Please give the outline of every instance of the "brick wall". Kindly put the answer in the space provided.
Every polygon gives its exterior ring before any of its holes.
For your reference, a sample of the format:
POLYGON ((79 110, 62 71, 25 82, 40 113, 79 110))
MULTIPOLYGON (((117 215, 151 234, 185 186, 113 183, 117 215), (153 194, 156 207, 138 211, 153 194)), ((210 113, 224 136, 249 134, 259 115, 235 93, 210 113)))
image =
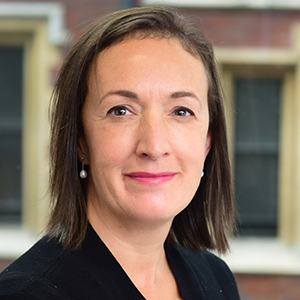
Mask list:
MULTIPOLYGON (((200 28, 204 28, 207 35, 214 45, 225 47, 231 46, 240 47, 272 47, 281 48, 290 47, 292 38, 291 36, 293 25, 300 22, 300 10, 273 10, 267 9, 263 10, 241 9, 210 9, 188 8, 181 10, 191 17, 197 23, 200 28)), ((88 25, 96 19, 106 14, 122 8, 124 0, 41 0, 38 2, 58 2, 64 4, 66 11, 66 27, 69 29, 76 40, 88 25)), ((10 0, 10 2, 36 2, 36 0, 10 0)), ((138 0, 130 2, 139 4, 138 0)))
POLYGON ((295 23, 300 23, 300 11, 282 10, 267 10, 225 9, 222 10, 218 9, 185 9, 184 12, 192 17, 196 21, 200 28, 204 28, 207 35, 213 44, 224 47, 232 46, 237 47, 271 47, 282 48, 291 46, 292 35, 292 28, 295 23))
MULTIPOLYGON (((286 48, 291 46, 291 39, 293 25, 300 22, 300 11, 281 10, 257 10, 235 9, 184 9, 183 11, 196 20, 199 27, 204 29, 206 34, 213 44, 219 47, 265 47, 286 48)), ((238 274, 236 277, 242 300, 295 300, 300 299, 300 276, 256 275, 238 274)), ((75 40, 92 21, 106 14, 116 10, 122 8, 122 0, 46 0, 38 1, 41 2, 59 2, 65 5, 66 13, 66 27, 72 34, 75 40)), ((4 269, 12 261, 6 260, 0 260, 0 271, 4 269)), ((11 2, 36 2, 36 0, 8 0, 11 2)))
POLYGON ((237 282, 241 298, 241 300, 300 300, 300 276, 266 275, 260 275, 238 274, 240 275, 235 275, 237 282))
MULTIPOLYGON (((45 2, 49 3, 53 2, 56 3, 61 3, 64 5, 66 14, 65 17, 65 24, 68 30, 70 31, 74 38, 75 41, 81 34, 84 29, 95 20, 99 18, 104 15, 122 8, 122 0, 38 0, 40 1, 32 0, 28 0, 24 1, 20 0, 9 0, 10 3, 15 2, 24 2, 28 3, 33 2, 38 2, 40 3, 45 2)), ((6 0, 0 2, 8 2, 6 0)))
POLYGON ((8 266, 13 262, 12 260, 0 259, 0 273, 8 266))

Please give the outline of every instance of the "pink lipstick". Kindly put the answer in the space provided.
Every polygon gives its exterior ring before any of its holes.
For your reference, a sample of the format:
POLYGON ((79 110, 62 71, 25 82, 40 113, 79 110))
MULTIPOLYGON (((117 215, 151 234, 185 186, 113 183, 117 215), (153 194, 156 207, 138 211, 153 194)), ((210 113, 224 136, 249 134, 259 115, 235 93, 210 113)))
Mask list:
POLYGON ((174 178, 174 175, 175 177, 176 173, 172 172, 152 173, 144 172, 131 172, 133 173, 129 173, 125 174, 125 176, 135 181, 146 184, 157 185, 167 182, 174 178))

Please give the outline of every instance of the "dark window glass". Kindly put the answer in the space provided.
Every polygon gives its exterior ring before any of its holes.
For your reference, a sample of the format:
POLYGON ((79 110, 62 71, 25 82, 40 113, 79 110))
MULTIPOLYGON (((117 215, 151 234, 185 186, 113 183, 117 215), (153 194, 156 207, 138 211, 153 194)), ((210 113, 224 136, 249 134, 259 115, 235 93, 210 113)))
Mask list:
POLYGON ((280 106, 281 90, 281 79, 237 79, 235 87, 236 103, 235 146, 235 185, 236 197, 241 220, 240 234, 245 235, 260 235, 273 236, 277 234, 278 202, 278 166, 280 106))
POLYGON ((22 141, 22 80, 23 50, 20 48, 6 47, 0 47, 0 223, 13 222, 20 222, 21 214, 21 193, 22 141))

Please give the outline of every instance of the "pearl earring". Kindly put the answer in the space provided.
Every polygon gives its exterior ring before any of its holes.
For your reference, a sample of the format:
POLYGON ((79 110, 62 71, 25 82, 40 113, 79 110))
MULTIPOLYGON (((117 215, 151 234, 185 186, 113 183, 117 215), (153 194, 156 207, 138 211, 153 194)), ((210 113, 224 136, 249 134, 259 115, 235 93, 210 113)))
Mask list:
POLYGON ((79 176, 83 179, 85 179, 87 177, 87 173, 84 169, 84 157, 80 158, 82 159, 82 170, 80 172, 79 176))
POLYGON ((205 176, 204 175, 204 171, 202 171, 201 177, 205 176))

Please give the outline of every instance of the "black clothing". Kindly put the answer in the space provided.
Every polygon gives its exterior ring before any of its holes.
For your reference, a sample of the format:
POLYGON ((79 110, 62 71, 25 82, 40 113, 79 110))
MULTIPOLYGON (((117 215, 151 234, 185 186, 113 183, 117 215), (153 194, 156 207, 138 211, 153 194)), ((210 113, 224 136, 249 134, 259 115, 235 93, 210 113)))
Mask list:
MULTIPOLYGON (((146 300, 134 285, 117 261, 89 224, 86 237, 80 251, 64 251, 61 246, 54 241, 49 241, 45 236, 28 251, 0 274, 0 300, 77 300, 89 299, 118 300, 146 300)), ((165 250, 170 265, 173 271, 182 295, 185 300, 215 300, 222 299, 239 300, 238 293, 234 277, 224 262, 209 252, 204 252, 197 254, 181 248, 176 249, 166 245, 165 250)))

